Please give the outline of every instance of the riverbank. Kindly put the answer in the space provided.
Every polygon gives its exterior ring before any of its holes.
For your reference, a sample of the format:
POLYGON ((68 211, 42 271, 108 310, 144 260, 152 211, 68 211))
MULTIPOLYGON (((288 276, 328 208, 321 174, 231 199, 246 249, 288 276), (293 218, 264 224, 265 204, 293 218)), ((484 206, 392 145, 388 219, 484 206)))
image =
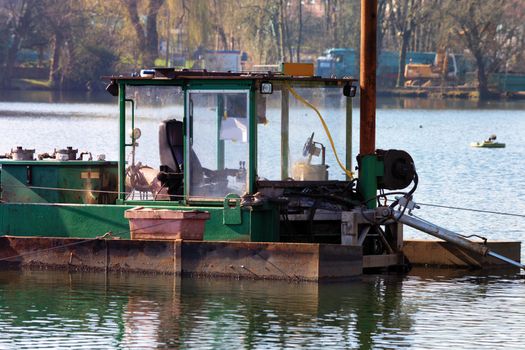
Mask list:
MULTIPOLYGON (((462 99, 479 100, 479 93, 475 88, 471 87, 403 87, 401 88, 382 89, 377 92, 378 97, 420 98, 443 99, 462 99)), ((13 87, 9 89, 4 89, 4 91, 49 91, 55 93, 61 92, 61 90, 52 87, 48 80, 30 79, 17 79, 13 81, 13 87)), ((501 92, 491 91, 491 95, 489 96, 489 100, 525 100, 525 91, 511 92, 501 92)), ((75 93, 99 93, 104 91, 103 86, 105 86, 101 80, 100 85, 86 90, 74 90, 75 93)))
POLYGON ((74 91, 80 93, 103 92, 107 82, 100 80, 98 84, 86 84, 86 89, 61 89, 53 87, 48 79, 33 79, 26 78, 22 79, 13 79, 10 88, 0 88, 1 90, 8 91, 12 90, 15 91, 45 91, 58 92, 66 90, 69 91, 74 91))
MULTIPOLYGON (((378 96, 383 97, 412 97, 421 98, 444 99, 464 99, 479 100, 479 92, 473 88, 467 87, 469 88, 451 87, 447 88, 437 87, 405 87, 403 88, 395 88, 378 91, 378 96)), ((491 100, 525 100, 525 91, 513 92, 499 92, 491 91, 489 98, 491 100)))

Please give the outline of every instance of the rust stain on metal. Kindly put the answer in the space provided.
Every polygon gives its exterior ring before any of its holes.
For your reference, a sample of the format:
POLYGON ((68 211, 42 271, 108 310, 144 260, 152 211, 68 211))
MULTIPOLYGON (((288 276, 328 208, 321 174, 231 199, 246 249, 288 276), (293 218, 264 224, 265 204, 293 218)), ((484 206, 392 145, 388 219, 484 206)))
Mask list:
MULTIPOLYGON (((466 251, 447 242, 430 240, 409 240, 404 242, 403 252, 411 263, 415 265, 450 266, 451 267, 487 267, 502 266, 507 267, 507 264, 499 260, 489 257, 483 257, 466 251)), ((513 242, 493 241, 495 242, 487 242, 487 247, 491 250, 504 255, 515 261, 520 261, 521 251, 521 242, 517 241, 513 242)))
POLYGON ((221 242, 184 241, 118 240, 29 237, 16 237, 2 236, 0 240, 0 267, 9 262, 16 263, 16 267, 38 267, 87 270, 143 272, 259 279, 277 279, 317 281, 327 279, 345 279, 360 275, 362 270, 362 258, 360 248, 334 245, 287 243, 221 242))

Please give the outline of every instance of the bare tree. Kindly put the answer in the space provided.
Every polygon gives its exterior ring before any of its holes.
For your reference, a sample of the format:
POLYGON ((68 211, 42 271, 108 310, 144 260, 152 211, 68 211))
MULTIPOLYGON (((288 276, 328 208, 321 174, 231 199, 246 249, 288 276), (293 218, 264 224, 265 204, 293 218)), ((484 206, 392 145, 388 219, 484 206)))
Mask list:
POLYGON ((400 42, 399 49, 399 58, 397 84, 398 88, 404 86, 404 74, 406 58, 406 53, 409 47, 411 39, 417 25, 428 18, 433 8, 434 0, 389 0, 389 18, 393 25, 395 32, 394 34, 398 37, 400 42))
POLYGON ((76 42, 75 33, 79 32, 79 28, 85 26, 81 3, 70 0, 66 1, 58 0, 45 0, 42 12, 45 26, 49 32, 50 42, 52 55, 51 57, 49 79, 51 86, 58 89, 62 88, 67 74, 66 69, 74 59, 75 54, 74 50, 76 42))
POLYGON ((143 25, 138 13, 138 0, 122 0, 128 13, 129 19, 136 33, 138 43, 141 48, 142 64, 143 66, 150 67, 154 65, 155 60, 158 56, 158 42, 157 19, 159 11, 165 0, 150 0, 147 6, 147 13, 145 23, 145 25, 143 25))
POLYGON ((297 47, 296 51, 297 55, 296 61, 301 63, 301 47, 302 43, 303 27, 303 5, 302 0, 298 0, 298 32, 297 47))
POLYGON ((490 95, 488 85, 488 74, 502 70, 512 56, 518 55, 523 49, 516 41, 523 29, 524 7, 520 5, 519 1, 495 0, 487 1, 482 0, 458 1, 450 0, 447 5, 447 13, 453 20, 453 30, 473 56, 477 67, 478 90, 480 99, 487 99, 490 95))
POLYGON ((7 27, 11 34, 12 41, 8 47, 5 61, 6 63, 2 78, 2 86, 6 88, 11 87, 12 74, 16 61, 17 54, 21 48, 23 40, 26 39, 33 29, 35 24, 35 18, 40 4, 33 4, 27 0, 17 1, 11 0, 5 2, 4 7, 8 17, 7 20, 7 27))

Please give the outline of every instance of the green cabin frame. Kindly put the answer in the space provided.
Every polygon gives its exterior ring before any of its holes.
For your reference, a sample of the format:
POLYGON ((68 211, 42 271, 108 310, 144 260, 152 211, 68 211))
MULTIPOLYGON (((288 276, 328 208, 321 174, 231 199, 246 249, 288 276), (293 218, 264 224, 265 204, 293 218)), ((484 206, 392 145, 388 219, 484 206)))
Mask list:
MULTIPOLYGON (((119 157, 117 161, 62 161, 30 160, 26 161, 6 160, 0 161, 1 169, 2 202, 0 206, 0 235, 72 237, 95 238, 109 232, 118 237, 129 238, 128 220, 124 218, 124 211, 138 206, 184 210, 207 210, 211 216, 206 224, 204 240, 240 240, 266 242, 289 241, 318 241, 311 232, 306 238, 296 234, 285 238, 283 234, 282 202, 264 201, 258 205, 244 205, 244 197, 258 194, 263 182, 258 175, 258 129, 260 122, 258 112, 258 101, 261 97, 261 84, 270 84, 273 93, 280 92, 280 177, 274 181, 266 181, 265 186, 303 191, 311 185, 341 186, 355 183, 347 175, 344 179, 321 181, 289 181, 289 136, 290 96, 288 87, 303 89, 328 89, 344 107, 344 117, 341 122, 345 137, 343 162, 346 169, 352 169, 352 98, 348 92, 356 80, 349 78, 331 78, 287 76, 279 73, 227 73, 165 69, 154 69, 145 76, 116 76, 106 77, 110 82, 107 91, 119 97, 119 157), (219 196, 203 197, 191 195, 191 166, 183 166, 183 195, 172 200, 141 199, 129 198, 125 177, 129 169, 128 153, 136 146, 136 132, 127 135, 129 130, 135 130, 137 122, 136 109, 139 102, 125 93, 129 90, 149 87, 177 88, 183 96, 184 153, 186 161, 191 160, 190 137, 194 132, 190 104, 190 93, 204 93, 245 94, 247 98, 247 157, 244 178, 246 191, 219 196)), ((376 158, 370 158, 365 166, 372 170, 366 175, 365 188, 361 185, 347 199, 347 205, 363 203, 360 193, 377 194, 377 176, 381 176, 381 167, 376 158)), ((327 242, 337 242, 339 234, 337 219, 329 219, 330 225, 323 219, 319 231, 332 227, 336 231, 327 242)), ((217 133, 217 170, 224 170, 224 146, 217 133)), ((224 113, 224 101, 217 97, 217 123, 221 123, 221 117, 224 113)), ((367 204, 373 208, 375 200, 367 204)), ((297 229, 305 227, 303 222, 297 229)))

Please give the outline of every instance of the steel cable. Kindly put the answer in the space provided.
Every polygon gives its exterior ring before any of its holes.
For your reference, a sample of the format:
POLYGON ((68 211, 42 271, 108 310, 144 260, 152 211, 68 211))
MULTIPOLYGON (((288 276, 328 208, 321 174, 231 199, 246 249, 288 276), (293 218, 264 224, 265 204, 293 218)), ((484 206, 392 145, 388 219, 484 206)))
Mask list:
POLYGON ((491 214, 502 215, 507 216, 520 217, 524 218, 525 216, 525 215, 521 214, 513 213, 501 212, 497 211, 485 210, 469 208, 452 206, 440 205, 436 204, 424 203, 417 202, 417 205, 427 206, 434 207, 459 210, 475 212, 491 214))
MULTIPOLYGON (((52 187, 43 186, 21 185, 5 185, 4 183, 3 187, 8 188, 26 188, 40 190, 66 191, 75 192, 87 192, 107 194, 122 194, 129 195, 134 192, 118 191, 106 190, 84 189, 74 188, 52 187)), ((184 198, 184 195, 170 195, 168 196, 184 198)))

